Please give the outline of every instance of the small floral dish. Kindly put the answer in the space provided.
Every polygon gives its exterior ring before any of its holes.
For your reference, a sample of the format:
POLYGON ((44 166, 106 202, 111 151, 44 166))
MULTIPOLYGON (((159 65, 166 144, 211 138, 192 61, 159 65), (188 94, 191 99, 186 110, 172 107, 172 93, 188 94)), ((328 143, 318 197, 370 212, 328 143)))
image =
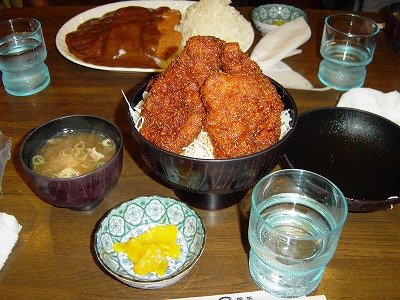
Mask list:
POLYGON ((151 196, 147 197, 140 197, 123 203, 111 210, 101 221, 95 233, 94 247, 97 258, 106 271, 122 282, 132 287, 144 289, 155 289, 162 288, 175 283, 189 273, 202 254, 205 245, 206 237, 204 224, 198 214, 187 205, 175 199, 157 196, 151 196), (133 263, 125 253, 114 251, 114 244, 127 242, 127 241, 144 233, 151 228, 161 225, 169 225, 174 224, 178 229, 178 231, 176 243, 180 245, 180 255, 178 259, 172 259, 168 258, 168 267, 164 275, 160 276, 153 272, 143 275, 136 274, 133 269, 133 263))
POLYGON ((302 16, 307 22, 307 16, 305 12, 295 7, 287 5, 279 4, 265 4, 257 7, 253 9, 251 16, 254 24, 259 31, 264 35, 270 31, 276 28, 281 25, 294 20, 302 16))

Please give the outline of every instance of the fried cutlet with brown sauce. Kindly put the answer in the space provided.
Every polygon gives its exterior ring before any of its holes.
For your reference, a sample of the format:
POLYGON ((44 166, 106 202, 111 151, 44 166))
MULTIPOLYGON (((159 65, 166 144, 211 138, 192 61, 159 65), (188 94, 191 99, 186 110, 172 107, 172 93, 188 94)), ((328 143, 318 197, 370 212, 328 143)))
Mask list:
POLYGON ((154 144, 166 150, 179 154, 197 137, 202 128, 202 122, 205 112, 205 108, 200 97, 200 88, 206 78, 216 74, 220 71, 220 55, 222 47, 225 43, 217 38, 211 37, 208 37, 199 39, 193 38, 189 40, 177 59, 174 60, 165 71, 159 74, 155 80, 153 80, 147 89, 149 93, 141 112, 141 115, 144 119, 140 132, 144 137, 154 144))
POLYGON ((215 158, 232 158, 251 154, 265 149, 274 144, 280 137, 280 115, 284 106, 275 88, 268 78, 264 75, 256 63, 250 60, 237 43, 227 43, 215 37, 208 37, 198 36, 190 38, 180 55, 170 65, 166 70, 149 83, 147 88, 148 96, 145 102, 140 115, 145 119, 139 132, 152 143, 166 150, 179 154, 196 138, 202 129, 206 130, 213 144, 215 158))

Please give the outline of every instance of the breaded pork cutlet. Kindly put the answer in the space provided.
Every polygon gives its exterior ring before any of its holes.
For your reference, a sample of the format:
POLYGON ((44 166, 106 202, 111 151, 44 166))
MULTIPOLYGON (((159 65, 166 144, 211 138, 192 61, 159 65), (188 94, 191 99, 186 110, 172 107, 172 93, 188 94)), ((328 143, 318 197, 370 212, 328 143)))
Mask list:
POLYGON ((214 37, 205 37, 203 38, 193 38, 189 40, 177 59, 175 59, 164 72, 160 73, 155 80, 153 80, 147 89, 149 93, 141 112, 141 115, 144 119, 140 132, 144 137, 154 144, 166 150, 179 154, 198 136, 202 128, 202 122, 205 112, 205 108, 200 97, 200 90, 201 86, 207 78, 218 73, 221 66, 220 55, 224 42, 214 37))

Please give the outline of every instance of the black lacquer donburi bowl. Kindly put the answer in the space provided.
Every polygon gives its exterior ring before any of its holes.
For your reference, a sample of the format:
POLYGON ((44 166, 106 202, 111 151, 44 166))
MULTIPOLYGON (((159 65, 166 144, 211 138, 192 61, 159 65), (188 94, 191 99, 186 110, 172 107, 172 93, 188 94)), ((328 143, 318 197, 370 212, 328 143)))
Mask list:
POLYGON ((38 197, 54 206, 68 208, 74 210, 89 210, 97 205, 113 190, 117 183, 122 170, 123 156, 123 139, 120 130, 112 123, 104 119, 95 116, 85 115, 73 115, 59 118, 48 122, 36 128, 27 136, 22 145, 20 151, 20 160, 28 180, 28 184, 38 197), (80 176, 68 178, 53 178, 40 175, 32 171, 30 167, 32 158, 39 146, 51 137, 58 133, 76 130, 89 130, 107 135, 116 143, 117 151, 110 161, 93 172, 80 176))
MULTIPOLYGON (((198 159, 175 154, 164 150, 149 142, 137 131, 128 111, 128 117, 134 139, 140 149, 142 157, 152 170, 161 178, 172 186, 177 197, 195 207, 212 210, 228 207, 240 201, 246 194, 250 186, 276 167, 294 130, 297 120, 297 107, 291 95, 278 83, 273 82, 285 105, 285 109, 290 110, 292 128, 278 143, 263 151, 247 156, 231 159, 198 159)), ((130 103, 133 107, 141 100, 148 81, 144 81, 136 90, 130 103)))

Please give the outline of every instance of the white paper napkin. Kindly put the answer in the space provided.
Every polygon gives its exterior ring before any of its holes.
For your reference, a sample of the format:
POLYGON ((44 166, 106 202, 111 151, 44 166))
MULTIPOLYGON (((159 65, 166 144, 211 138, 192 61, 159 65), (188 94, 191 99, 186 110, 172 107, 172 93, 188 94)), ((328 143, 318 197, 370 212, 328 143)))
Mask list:
POLYGON ((12 250, 18 239, 18 235, 22 227, 18 222, 14 216, 6 214, 7 213, 0 212, 0 270, 1 270, 9 256, 12 250))
POLYGON ((355 108, 363 110, 380 115, 400 125, 400 93, 397 91, 393 91, 388 93, 384 93, 380 91, 370 88, 355 88, 343 93, 337 105, 339 107, 346 107, 355 108))
POLYGON ((311 30, 306 21, 302 18, 299 18, 279 26, 266 34, 255 47, 250 56, 251 59, 259 64, 265 75, 275 80, 286 88, 314 90, 325 90, 328 88, 314 89, 313 85, 305 78, 281 60, 287 57, 301 53, 302 50, 297 48, 310 39, 311 35, 311 30))

